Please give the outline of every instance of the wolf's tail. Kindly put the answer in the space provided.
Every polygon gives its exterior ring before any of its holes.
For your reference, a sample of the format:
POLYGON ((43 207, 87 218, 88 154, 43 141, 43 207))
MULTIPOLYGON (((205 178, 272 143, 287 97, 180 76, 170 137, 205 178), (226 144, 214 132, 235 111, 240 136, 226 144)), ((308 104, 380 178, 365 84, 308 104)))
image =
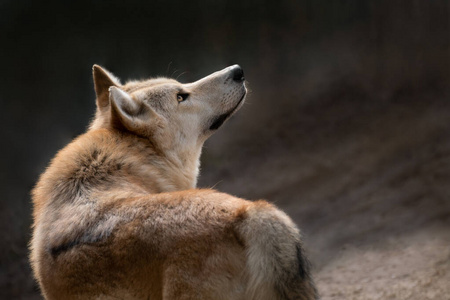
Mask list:
POLYGON ((266 299, 289 300, 293 299, 304 300, 314 300, 319 299, 317 292, 310 274, 310 267, 301 244, 299 231, 295 225, 288 216, 265 201, 259 201, 248 207, 244 215, 243 221, 238 228, 245 244, 247 257, 246 264, 246 274, 248 282, 246 294, 246 299, 262 300, 266 299))

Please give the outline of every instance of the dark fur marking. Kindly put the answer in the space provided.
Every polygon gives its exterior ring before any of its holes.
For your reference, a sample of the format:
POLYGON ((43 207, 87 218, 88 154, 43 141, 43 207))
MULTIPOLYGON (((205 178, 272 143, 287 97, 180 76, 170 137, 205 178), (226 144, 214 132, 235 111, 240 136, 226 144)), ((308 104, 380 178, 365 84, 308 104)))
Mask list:
POLYGON ((301 278, 304 279, 305 279, 308 274, 309 265, 304 256, 302 249, 300 245, 296 245, 297 254, 298 266, 298 272, 301 278))
POLYGON ((213 121, 211 126, 208 128, 211 130, 217 130, 225 121, 229 115, 230 114, 222 114, 213 121))
POLYGON ((65 252, 76 246, 80 244, 80 241, 77 240, 54 247, 52 247, 49 251, 52 256, 55 257, 59 255, 63 252, 65 252))
POLYGON ((98 158, 99 152, 96 148, 92 153, 92 157, 94 161, 95 160, 98 158))
POLYGON ((318 300, 319 298, 317 291, 311 278, 309 272, 310 267, 308 259, 304 255, 304 251, 300 244, 296 244, 297 264, 297 269, 285 270, 284 274, 280 274, 281 276, 275 286, 280 299, 318 300))
POLYGON ((102 241, 108 238, 112 233, 112 229, 111 231, 103 232, 99 234, 93 235, 89 232, 85 233, 82 237, 66 243, 50 248, 49 251, 52 256, 54 258, 63 253, 68 251, 77 246, 82 245, 90 245, 101 242, 102 241))

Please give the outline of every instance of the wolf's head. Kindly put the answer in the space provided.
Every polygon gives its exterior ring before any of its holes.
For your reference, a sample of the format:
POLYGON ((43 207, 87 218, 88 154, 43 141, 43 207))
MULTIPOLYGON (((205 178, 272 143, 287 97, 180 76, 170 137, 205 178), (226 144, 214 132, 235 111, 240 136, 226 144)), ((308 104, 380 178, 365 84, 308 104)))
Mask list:
POLYGON ((172 79, 164 78, 158 78, 141 81, 132 81, 122 85, 116 77, 98 65, 93 66, 93 75, 97 100, 97 114, 91 125, 91 129, 106 128, 127 132, 149 139, 158 147, 165 148, 178 148, 181 144, 188 148, 199 146, 233 114, 242 106, 246 93, 243 70, 237 65, 231 66, 192 83, 184 84, 172 79))

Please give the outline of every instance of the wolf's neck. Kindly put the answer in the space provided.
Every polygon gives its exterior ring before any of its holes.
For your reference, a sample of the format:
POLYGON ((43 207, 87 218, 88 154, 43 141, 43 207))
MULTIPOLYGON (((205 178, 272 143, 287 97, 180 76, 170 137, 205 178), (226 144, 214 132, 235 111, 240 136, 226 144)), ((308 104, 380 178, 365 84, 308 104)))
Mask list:
POLYGON ((196 187, 200 164, 201 146, 186 151, 180 152, 173 150, 166 151, 162 157, 155 157, 155 161, 160 173, 161 173, 168 185, 160 187, 165 191, 183 190, 195 188, 196 187))
POLYGON ((200 163, 200 158, 202 145, 194 145, 185 149, 157 149, 148 141, 130 136, 128 142, 127 148, 131 150, 123 156, 125 160, 132 162, 128 164, 129 168, 129 174, 140 179, 138 184, 145 185, 145 190, 153 192, 167 192, 191 189, 196 187, 200 163))

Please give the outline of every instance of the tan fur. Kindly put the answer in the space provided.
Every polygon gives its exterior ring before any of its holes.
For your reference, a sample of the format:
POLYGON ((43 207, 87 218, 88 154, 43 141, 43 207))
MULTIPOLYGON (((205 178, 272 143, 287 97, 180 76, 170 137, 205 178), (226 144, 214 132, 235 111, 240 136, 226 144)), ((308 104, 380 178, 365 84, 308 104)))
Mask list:
POLYGON ((231 78, 238 67, 230 67, 190 84, 182 84, 172 79, 160 78, 123 84, 110 73, 95 65, 93 71, 97 102, 97 112, 89 130, 59 152, 42 175, 32 193, 34 205, 34 230, 31 245, 31 260, 34 272, 45 299, 318 299, 303 252, 298 229, 284 213, 265 201, 252 202, 214 191, 195 189, 199 167, 199 159, 203 143, 214 131, 217 117, 223 115, 222 122, 241 107, 246 92, 244 81, 231 78), (190 94, 186 100, 179 102, 181 95, 190 94))

